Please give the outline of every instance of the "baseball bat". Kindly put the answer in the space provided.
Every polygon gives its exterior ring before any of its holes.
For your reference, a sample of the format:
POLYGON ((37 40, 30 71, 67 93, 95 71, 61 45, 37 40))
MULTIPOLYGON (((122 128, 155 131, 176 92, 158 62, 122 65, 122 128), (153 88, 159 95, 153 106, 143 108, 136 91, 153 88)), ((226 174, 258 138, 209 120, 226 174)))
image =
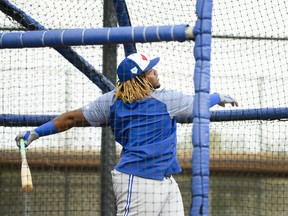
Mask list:
POLYGON ((21 169, 21 176, 22 190, 25 192, 31 192, 33 188, 32 178, 31 173, 26 157, 26 151, 24 141, 22 138, 20 141, 20 151, 22 160, 21 169))

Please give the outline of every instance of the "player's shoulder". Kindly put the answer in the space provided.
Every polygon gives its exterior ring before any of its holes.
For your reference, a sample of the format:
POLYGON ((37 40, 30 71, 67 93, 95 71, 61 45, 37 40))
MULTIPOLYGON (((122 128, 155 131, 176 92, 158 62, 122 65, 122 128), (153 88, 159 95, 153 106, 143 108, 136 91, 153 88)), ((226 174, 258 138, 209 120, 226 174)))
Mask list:
POLYGON ((113 91, 110 91, 106 93, 105 93, 97 98, 96 101, 102 101, 111 102, 115 100, 115 90, 111 90, 113 91))
POLYGON ((185 94, 179 91, 168 89, 162 89, 153 92, 153 97, 158 100, 164 103, 169 107, 172 108, 177 107, 186 106, 193 103, 194 99, 194 96, 189 94, 185 94))
POLYGON ((156 98, 174 97, 180 96, 184 94, 180 92, 175 90, 163 88, 163 89, 153 91, 153 96, 156 98))

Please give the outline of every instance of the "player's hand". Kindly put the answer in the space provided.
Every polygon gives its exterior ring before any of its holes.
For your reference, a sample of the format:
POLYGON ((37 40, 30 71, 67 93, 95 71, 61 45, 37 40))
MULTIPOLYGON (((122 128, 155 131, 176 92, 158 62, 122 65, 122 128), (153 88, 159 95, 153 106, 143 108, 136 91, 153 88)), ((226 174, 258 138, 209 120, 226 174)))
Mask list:
POLYGON ((231 104, 234 108, 235 106, 238 107, 238 103, 235 99, 228 95, 225 95, 219 94, 221 102, 220 100, 220 103, 218 103, 219 106, 224 107, 225 107, 225 104, 231 104))
POLYGON ((39 138, 39 136, 36 132, 35 130, 31 130, 31 131, 20 132, 16 137, 15 139, 16 143, 16 144, 20 149, 20 139, 24 139, 25 148, 26 147, 28 147, 31 142, 39 138))

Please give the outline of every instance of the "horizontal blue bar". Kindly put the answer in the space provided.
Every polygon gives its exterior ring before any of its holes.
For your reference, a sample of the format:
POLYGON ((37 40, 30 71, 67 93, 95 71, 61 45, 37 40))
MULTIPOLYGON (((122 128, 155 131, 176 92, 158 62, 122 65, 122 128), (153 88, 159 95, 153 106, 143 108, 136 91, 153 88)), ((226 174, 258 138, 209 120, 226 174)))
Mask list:
POLYGON ((184 24, 180 24, 182 25, 164 26, 131 27, 96 28, 94 29, 77 29, 55 30, 39 30, 23 32, 0 32, 0 48, 14 48, 37 47, 55 47, 68 46, 91 45, 113 44, 138 43, 168 41, 178 41, 182 42, 189 39, 186 35, 186 30, 188 26, 184 24))
POLYGON ((56 115, 29 115, 11 114, 0 114, 0 126, 18 127, 27 126, 39 126, 49 121, 50 121, 56 117, 56 115))
POLYGON ((211 118, 210 116, 211 121, 228 121, 249 120, 268 120, 287 119, 288 117, 288 107, 280 107, 276 108, 266 108, 246 109, 240 109, 226 110, 212 111, 211 114, 211 118))
MULTIPOLYGON (((223 110, 211 111, 210 114, 210 122, 231 121, 253 120, 273 120, 288 119, 288 107, 279 107, 277 108, 266 108, 244 109, 235 109, 229 110, 227 109, 223 110)), ((177 122, 180 123, 192 123, 193 119, 193 116, 191 116, 186 118, 177 118, 177 122)), ((205 120, 202 117, 201 121, 205 120)))
MULTIPOLYGON (((288 107, 281 107, 277 108, 269 108, 247 109, 223 110, 216 111, 212 111, 210 120, 211 122, 228 121, 252 120, 271 120, 284 119, 288 119, 288 107)), ((55 118, 58 115, 30 115, 8 114, 0 114, 0 126, 16 127, 25 126, 38 126, 43 124, 55 118)), ((178 123, 192 123, 192 119, 190 118, 188 119, 184 119, 178 120, 177 118, 178 123)))

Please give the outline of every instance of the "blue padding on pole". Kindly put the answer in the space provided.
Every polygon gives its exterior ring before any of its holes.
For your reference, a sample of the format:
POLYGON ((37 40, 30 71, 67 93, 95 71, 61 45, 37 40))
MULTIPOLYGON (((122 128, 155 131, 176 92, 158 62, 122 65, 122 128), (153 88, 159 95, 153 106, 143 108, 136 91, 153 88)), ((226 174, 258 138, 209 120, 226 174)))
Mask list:
POLYGON ((109 43, 121 43, 125 44, 127 42, 125 41, 130 41, 130 42, 134 40, 133 37, 133 28, 129 27, 123 27, 119 28, 115 28, 111 29, 110 33, 108 34, 110 35, 109 39, 109 43))
POLYGON ((203 19, 207 19, 211 20, 212 16, 212 0, 197 0, 196 5, 196 13, 198 18, 202 21, 203 19))
POLYGON ((22 40, 25 41, 27 41, 27 47, 32 47, 35 43, 38 46, 42 46, 43 44, 42 39, 43 35, 41 31, 39 31, 35 32, 35 36, 32 31, 30 32, 28 32, 24 34, 23 32, 22 36, 22 40), (29 39, 30 37, 34 37, 35 39, 34 41, 30 41, 29 39))
MULTIPOLYGON (((194 97, 194 101, 198 104, 196 105, 200 107, 198 108, 194 109, 193 116, 195 120, 192 121, 194 122, 198 122, 199 120, 200 119, 205 122, 207 120, 205 119, 210 119, 210 114, 209 110, 210 106, 210 95, 203 91, 199 91, 201 92, 196 93, 194 97)), ((209 122, 208 123, 209 125, 209 122)))
MULTIPOLYGON (((192 163, 201 163, 201 166, 194 166, 192 172, 193 176, 199 177, 199 174, 200 172, 202 176, 200 176, 201 178, 204 176, 208 176, 210 175, 209 169, 202 169, 203 165, 205 167, 209 167, 209 148, 203 148, 203 146, 197 146, 199 147, 195 147, 193 151, 193 158, 192 163)), ((206 190, 208 189, 206 188, 205 188, 206 190)), ((194 195, 195 197, 195 194, 194 195)), ((202 194, 201 195, 202 197, 202 194)))
POLYGON ((205 177, 203 178, 199 176, 196 176, 194 177, 195 181, 193 181, 193 195, 194 193, 195 197, 197 196, 201 196, 203 190, 207 190, 205 191, 208 192, 206 185, 209 182, 208 177, 205 177), (201 183, 204 178, 204 182, 203 183, 205 184, 201 184, 201 183))
POLYGON ((100 31, 95 32, 95 29, 88 29, 83 31, 81 35, 81 41, 83 41, 83 44, 81 43, 83 45, 89 44, 93 44, 97 42, 101 44, 107 41, 107 37, 109 29, 108 28, 104 28, 102 29, 97 29, 100 31), (85 34, 85 36, 83 39, 83 35, 85 34))
MULTIPOLYGON (((162 26, 158 28, 162 30, 158 31, 160 32, 159 34, 159 38, 163 39, 164 40, 170 40, 172 36, 171 36, 171 29, 164 26, 162 26)), ((173 29, 172 30, 173 30, 173 34, 172 35, 175 34, 177 34, 177 30, 173 29)))
POLYGON ((81 44, 84 42, 80 39, 82 39, 82 32, 81 32, 77 30, 71 30, 68 35, 66 32, 62 33, 66 36, 63 37, 64 42, 63 40, 64 45, 65 44, 73 44, 75 42, 81 44))
POLYGON ((190 215, 196 216, 204 215, 208 215, 209 203, 209 149, 210 139, 209 141, 210 133, 209 129, 210 121, 210 110, 209 112, 210 104, 209 98, 210 88, 210 70, 211 48, 211 32, 212 4, 212 0, 197 0, 196 7, 196 12, 198 19, 193 30, 193 34, 195 38, 194 57, 196 61, 194 73, 195 99, 194 97, 193 118, 192 141, 194 148, 193 147, 192 164, 192 172, 193 176, 192 183, 192 205, 190 211, 190 215))
MULTIPOLYGON (((203 45, 201 46, 195 46, 194 51, 195 60, 201 60, 201 62, 205 60, 209 62, 209 66, 210 64, 211 54, 211 47, 208 45, 211 44, 211 35, 206 34, 202 34, 204 35, 198 36, 195 39, 195 43, 197 44, 201 43, 203 45)), ((209 67, 209 72, 210 70, 210 66, 209 67)))
MULTIPOLYGON (((209 142, 203 142, 205 141, 209 141, 210 138, 209 133, 209 126, 210 120, 208 119, 202 118, 204 119, 198 118, 194 118, 193 121, 193 125, 195 125, 195 127, 193 127, 193 131, 192 132, 193 134, 197 134, 197 136, 193 136, 192 139, 192 140, 194 147, 209 147, 209 142)), ((204 150, 205 152, 205 149, 204 150)), ((192 159, 193 161, 193 158, 192 159)))
POLYGON ((167 26, 159 26, 137 27, 100 28, 94 29, 78 29, 56 30, 43 30, 37 31, 0 33, 0 48, 14 48, 37 47, 51 47, 68 46, 91 45, 116 44, 120 43, 143 42, 141 43, 148 42, 173 41, 178 41, 182 42, 188 39, 185 31, 188 25, 182 24, 183 25, 167 26), (171 32, 170 36, 160 37, 167 33, 165 32, 171 32))

